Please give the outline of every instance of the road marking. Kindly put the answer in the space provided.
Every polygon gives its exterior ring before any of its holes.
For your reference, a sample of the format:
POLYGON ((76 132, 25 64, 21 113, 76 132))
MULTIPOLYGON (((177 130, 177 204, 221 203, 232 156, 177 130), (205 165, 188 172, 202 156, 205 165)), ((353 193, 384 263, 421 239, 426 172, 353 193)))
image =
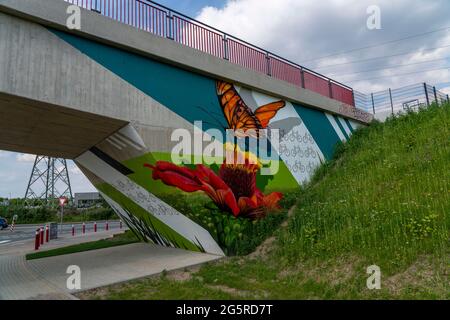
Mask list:
POLYGON ((0 244, 4 244, 9 242, 12 240, 2 240, 4 241, 0 241, 0 244))

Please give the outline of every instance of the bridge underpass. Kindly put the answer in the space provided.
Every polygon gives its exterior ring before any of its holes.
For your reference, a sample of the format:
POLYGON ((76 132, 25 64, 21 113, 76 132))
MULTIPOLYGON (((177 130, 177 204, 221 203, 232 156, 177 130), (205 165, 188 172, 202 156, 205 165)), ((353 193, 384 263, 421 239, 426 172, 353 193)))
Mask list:
MULTIPOLYGON (((353 106, 325 95, 244 67, 221 58, 117 21, 88 10, 81 10, 81 30, 68 30, 66 24, 68 4, 61 0, 0 0, 0 149, 73 159, 121 218, 144 240, 161 245, 222 256, 224 253, 217 239, 192 216, 174 209, 167 197, 179 190, 154 178, 150 169, 160 162, 168 162, 176 142, 170 138, 175 129, 185 129, 193 135, 195 121, 204 121, 204 130, 236 127, 235 119, 227 116, 231 107, 238 117, 242 109, 258 129, 278 129, 283 133, 278 150, 279 171, 269 178, 257 176, 265 194, 297 188, 307 182, 317 167, 332 156, 336 144, 349 139, 354 131, 372 121, 372 115, 357 109, 353 106), (237 105, 232 105, 222 98, 232 94, 237 105)), ((330 94, 336 85, 325 81, 326 86, 330 85, 330 94)))
POLYGON ((74 159, 90 148, 94 146, 125 126, 127 122, 102 116, 97 114, 88 113, 72 109, 4 94, 0 94, 0 150, 50 156, 58 158, 74 159))

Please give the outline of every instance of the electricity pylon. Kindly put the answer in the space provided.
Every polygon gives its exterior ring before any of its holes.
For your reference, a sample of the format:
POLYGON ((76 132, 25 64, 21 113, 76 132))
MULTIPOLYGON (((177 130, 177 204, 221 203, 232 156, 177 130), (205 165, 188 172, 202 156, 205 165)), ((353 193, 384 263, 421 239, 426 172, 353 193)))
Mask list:
POLYGON ((73 200, 71 185, 67 167, 67 163, 65 159, 48 157, 46 156, 36 156, 31 174, 25 194, 25 200, 28 204, 32 200, 39 200, 47 204, 51 204, 55 202, 54 200, 63 197, 68 197, 69 203, 73 200))

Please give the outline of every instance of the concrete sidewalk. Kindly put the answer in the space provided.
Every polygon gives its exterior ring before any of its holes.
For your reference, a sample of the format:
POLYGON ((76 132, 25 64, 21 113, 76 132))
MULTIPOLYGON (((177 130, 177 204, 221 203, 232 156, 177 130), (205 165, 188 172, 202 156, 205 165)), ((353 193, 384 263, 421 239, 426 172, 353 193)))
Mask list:
POLYGON ((139 243, 129 245, 79 253, 36 260, 29 261, 28 264, 35 274, 46 280, 62 292, 68 294, 127 281, 161 273, 165 270, 168 271, 175 270, 208 262, 223 258, 220 256, 193 252, 172 248, 168 248, 149 244, 139 243), (69 276, 66 272, 67 268, 72 265, 79 266, 81 271, 81 290, 68 290, 66 286, 66 282, 69 276))
POLYGON ((2 255, 0 258, 0 272, 1 276, 0 295, 0 300, 21 300, 30 299, 63 300, 71 300, 77 298, 54 286, 48 281, 31 270, 24 256, 16 255, 2 255))
MULTIPOLYGON (((30 240, 19 243, 12 243, 0 245, 0 273, 1 277, 0 290, 0 300, 46 299, 58 300, 67 299, 77 299, 63 290, 61 290, 39 274, 34 271, 30 266, 29 262, 25 260, 25 254, 34 252, 34 240, 30 240)), ((69 236, 61 237, 42 246, 40 251, 43 251, 83 243, 109 238, 125 231, 112 230, 114 231, 91 233, 74 237, 69 236)))
MULTIPOLYGON (((76 299, 72 294, 76 292, 127 281, 157 274, 165 270, 169 271, 183 268, 223 258, 218 256, 141 243, 73 254, 28 261, 24 258, 26 253, 33 252, 33 241, 20 246, 11 246, 7 251, 3 245, 0 255, 0 272, 2 280, 0 286, 0 300, 11 300, 38 299, 47 300, 76 299), (66 273, 67 268, 72 265, 79 266, 81 271, 81 290, 68 290, 66 286, 67 279, 70 275, 66 273)), ((44 246, 43 251, 75 244, 94 241, 111 237, 118 230, 106 232, 101 232, 84 236, 61 238, 44 246)))

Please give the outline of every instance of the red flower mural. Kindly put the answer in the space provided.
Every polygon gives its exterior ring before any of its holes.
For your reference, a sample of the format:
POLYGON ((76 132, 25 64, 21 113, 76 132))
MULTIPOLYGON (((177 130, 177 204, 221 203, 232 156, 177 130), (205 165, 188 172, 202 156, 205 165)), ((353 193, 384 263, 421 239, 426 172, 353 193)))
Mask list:
POLYGON ((220 169, 218 176, 210 169, 202 165, 197 165, 195 170, 184 167, 175 165, 169 162, 159 161, 155 165, 145 164, 144 166, 153 170, 153 180, 160 180, 167 185, 176 187, 183 191, 191 193, 191 192, 202 191, 206 193, 219 208, 232 214, 236 217, 245 217, 253 220, 262 218, 270 211, 278 208, 278 203, 282 198, 282 194, 277 192, 272 193, 268 195, 264 195, 256 186, 256 175, 260 167, 256 164, 250 164, 247 160, 245 164, 223 164, 220 169))

